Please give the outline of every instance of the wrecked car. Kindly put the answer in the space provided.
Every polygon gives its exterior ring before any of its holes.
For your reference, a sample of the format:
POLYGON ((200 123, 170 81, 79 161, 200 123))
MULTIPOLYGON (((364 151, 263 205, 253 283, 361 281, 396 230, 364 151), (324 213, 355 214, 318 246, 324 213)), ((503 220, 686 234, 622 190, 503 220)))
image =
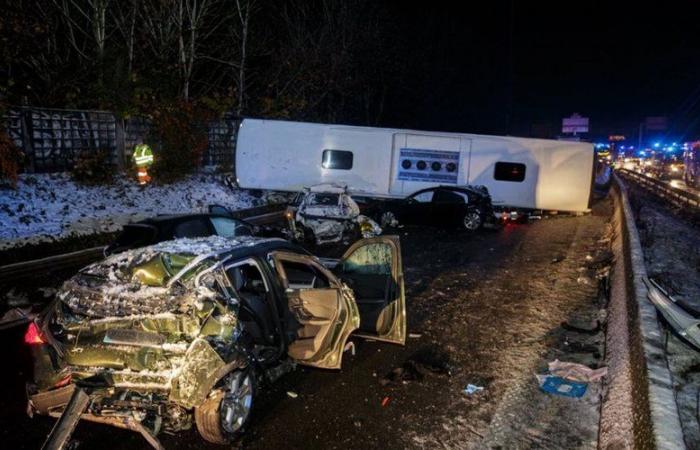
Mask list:
POLYGON ((346 187, 332 184, 324 184, 306 188, 299 194, 288 208, 285 214, 292 239, 299 242, 322 244, 356 240, 361 237, 367 238, 381 234, 382 229, 376 222, 361 213, 358 205, 349 194, 346 187))
POLYGON ((298 364, 324 369, 339 369, 349 335, 400 344, 406 340, 406 317, 401 254, 398 236, 383 236, 358 241, 338 260, 322 262, 295 244, 278 238, 241 237, 233 240, 215 236, 209 238, 175 240, 117 254, 85 268, 63 285, 54 302, 28 328, 24 338, 34 358, 34 382, 27 385, 30 413, 60 417, 77 394, 90 396, 75 418, 138 431, 153 443, 159 431, 175 432, 190 428, 194 424, 204 440, 220 444, 230 442, 245 430, 258 391, 298 364))
POLYGON ((255 226, 243 220, 229 217, 228 213, 217 213, 180 214, 174 215, 162 215, 125 225, 115 241, 105 248, 105 256, 127 250, 150 245, 169 240, 181 238, 195 238, 215 235, 230 238, 257 234, 255 226))
POLYGON ((496 220, 490 196, 485 186, 439 186, 418 191, 403 199, 393 200, 384 200, 376 202, 372 214, 382 227, 396 226, 400 224, 413 225, 429 225, 460 228, 469 231, 475 231, 484 226, 493 226, 496 220))

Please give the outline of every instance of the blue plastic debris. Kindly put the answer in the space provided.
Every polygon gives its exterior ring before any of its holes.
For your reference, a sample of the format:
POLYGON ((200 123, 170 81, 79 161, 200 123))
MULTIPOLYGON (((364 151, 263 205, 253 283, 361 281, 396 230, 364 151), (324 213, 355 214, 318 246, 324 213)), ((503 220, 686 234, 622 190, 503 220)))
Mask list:
POLYGON ((541 390, 547 393, 569 397, 578 398, 582 397, 585 393, 587 389, 587 384, 568 380, 557 376, 547 375, 538 375, 537 378, 538 378, 541 390))
POLYGON ((477 392, 482 391, 485 389, 481 386, 477 386, 472 384, 468 384, 464 389, 463 392, 468 395, 471 395, 477 392))

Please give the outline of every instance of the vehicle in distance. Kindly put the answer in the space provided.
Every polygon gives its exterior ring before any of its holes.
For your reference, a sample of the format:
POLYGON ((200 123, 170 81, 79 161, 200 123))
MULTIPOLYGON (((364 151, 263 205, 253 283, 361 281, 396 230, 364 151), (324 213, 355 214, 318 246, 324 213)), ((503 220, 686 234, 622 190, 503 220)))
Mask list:
POLYGON ((469 231, 475 231, 485 225, 495 225, 496 219, 488 190, 482 186, 439 186, 418 191, 403 199, 397 200, 377 201, 373 216, 377 218, 382 226, 394 226, 398 224, 425 225, 460 228, 469 231))
POLYGON ((277 238, 244 237, 231 239, 213 236, 199 239, 180 239, 120 253, 86 267, 62 286, 55 301, 28 328, 24 340, 31 348, 34 361, 34 383, 27 386, 31 412, 60 417, 74 392, 87 392, 91 401, 80 418, 156 435, 160 431, 175 432, 189 428, 193 421, 202 437, 212 443, 226 444, 244 432, 262 380, 271 382, 298 364, 327 369, 339 369, 348 337, 352 334, 381 341, 404 344, 406 336, 405 302, 400 244, 397 236, 382 236, 355 242, 332 268, 293 243, 277 238))
POLYGON ((155 244, 161 242, 179 238, 190 238, 205 237, 215 235, 227 238, 234 238, 242 236, 250 236, 256 234, 254 226, 242 220, 229 217, 225 214, 198 213, 194 214, 164 215, 125 225, 115 241, 105 248, 105 256, 127 250, 155 244))
POLYGON ((684 152, 684 171, 683 178, 687 186, 698 189, 700 189, 700 142, 693 142, 690 146, 690 148, 684 152))

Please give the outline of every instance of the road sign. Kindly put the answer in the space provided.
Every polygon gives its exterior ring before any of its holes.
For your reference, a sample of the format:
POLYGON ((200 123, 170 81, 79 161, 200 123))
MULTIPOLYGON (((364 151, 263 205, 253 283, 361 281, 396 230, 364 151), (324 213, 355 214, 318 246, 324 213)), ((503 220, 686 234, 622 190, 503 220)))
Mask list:
POLYGON ((587 133, 589 130, 589 118, 583 117, 576 113, 574 113, 571 117, 562 119, 562 133, 587 133))
POLYGON ((623 135, 610 135, 607 139, 611 142, 616 142, 625 141, 626 139, 627 138, 623 135))
POLYGON ((663 116, 657 116, 653 117, 645 117, 645 126, 646 130, 651 131, 665 131, 667 128, 667 118, 663 116))

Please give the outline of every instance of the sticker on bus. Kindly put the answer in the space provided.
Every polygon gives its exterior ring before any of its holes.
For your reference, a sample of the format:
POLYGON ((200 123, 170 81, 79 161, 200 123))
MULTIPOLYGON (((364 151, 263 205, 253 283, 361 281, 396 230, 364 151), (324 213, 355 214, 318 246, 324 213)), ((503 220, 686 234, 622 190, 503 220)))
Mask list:
POLYGON ((401 148, 397 171, 398 175, 398 180, 407 181, 417 181, 437 183, 446 183, 457 184, 458 180, 460 163, 460 152, 456 151, 406 148, 401 148))

